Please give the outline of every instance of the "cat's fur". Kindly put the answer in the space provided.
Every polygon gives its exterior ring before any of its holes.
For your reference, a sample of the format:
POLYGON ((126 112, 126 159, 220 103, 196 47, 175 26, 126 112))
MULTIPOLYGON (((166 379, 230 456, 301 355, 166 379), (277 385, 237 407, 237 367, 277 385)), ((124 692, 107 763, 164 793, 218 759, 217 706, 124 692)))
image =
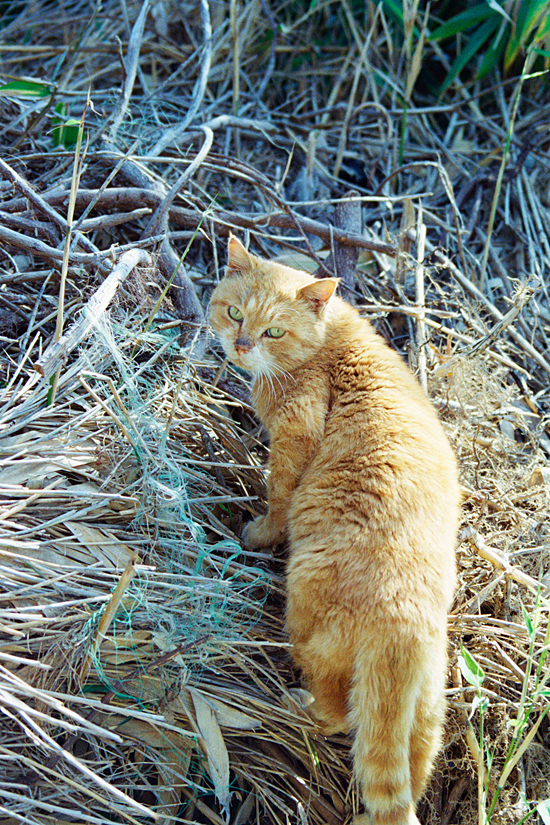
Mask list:
POLYGON ((374 825, 411 825, 418 822, 414 811, 439 748, 444 709, 443 692, 446 668, 446 616, 455 585, 455 548, 459 495, 455 459, 437 416, 413 375, 356 310, 334 294, 337 279, 316 279, 306 273, 250 255, 236 237, 230 237, 227 273, 212 294, 210 320, 230 360, 253 374, 252 396, 257 413, 270 435, 268 512, 246 526, 243 536, 249 547, 265 547, 289 537, 287 625, 296 664, 302 669, 315 700, 315 714, 327 731, 344 730, 354 732, 354 766, 367 810, 374 825), (265 336, 272 328, 281 338, 265 336))

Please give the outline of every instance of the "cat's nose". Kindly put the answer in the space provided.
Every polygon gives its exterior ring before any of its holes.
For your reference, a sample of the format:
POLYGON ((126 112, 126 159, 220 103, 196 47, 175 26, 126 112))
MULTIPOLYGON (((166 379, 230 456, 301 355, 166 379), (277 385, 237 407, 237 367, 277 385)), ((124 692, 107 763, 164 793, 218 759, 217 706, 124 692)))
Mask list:
POLYGON ((237 354, 241 355, 250 352, 253 346, 251 341, 247 338, 241 337, 243 338, 238 338, 235 342, 234 346, 237 354))

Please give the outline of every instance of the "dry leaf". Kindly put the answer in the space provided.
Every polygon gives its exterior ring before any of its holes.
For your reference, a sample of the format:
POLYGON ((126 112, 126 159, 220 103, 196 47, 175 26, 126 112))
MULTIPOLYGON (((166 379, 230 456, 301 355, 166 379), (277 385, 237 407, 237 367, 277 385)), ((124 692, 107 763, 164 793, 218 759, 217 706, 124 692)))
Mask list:
POLYGON ((214 711, 198 692, 194 691, 191 694, 195 710, 198 727, 202 737, 208 764, 209 773, 213 783, 217 799, 227 818, 229 817, 229 807, 231 796, 229 789, 229 761, 228 752, 214 711))
MULTIPOLYGON (((241 730, 252 730, 261 727, 262 722, 243 712, 235 709, 214 697, 201 694, 200 696, 201 700, 210 706, 213 711, 220 726, 241 730)), ((192 689, 188 689, 193 696, 195 691, 192 689)))
POLYGON ((133 555, 133 551, 125 544, 112 535, 107 534, 101 530, 81 522, 67 521, 66 525, 78 539, 90 552, 94 556, 95 560, 102 562, 106 567, 114 567, 118 569, 124 569, 133 555))

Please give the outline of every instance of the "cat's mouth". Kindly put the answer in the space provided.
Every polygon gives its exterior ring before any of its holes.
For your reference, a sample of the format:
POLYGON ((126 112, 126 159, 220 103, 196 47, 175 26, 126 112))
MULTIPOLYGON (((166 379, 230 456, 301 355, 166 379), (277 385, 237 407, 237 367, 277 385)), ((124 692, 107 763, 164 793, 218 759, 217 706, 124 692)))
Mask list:
POLYGON ((232 359, 237 366, 247 371, 255 377, 270 375, 272 371, 260 352, 253 346, 249 351, 239 350, 235 344, 233 350, 234 354, 232 359))
POLYGON ((243 348, 235 342, 232 347, 233 351, 233 357, 232 359, 236 365, 250 372, 255 372, 255 362, 257 361, 256 354, 251 345, 250 348, 243 348))

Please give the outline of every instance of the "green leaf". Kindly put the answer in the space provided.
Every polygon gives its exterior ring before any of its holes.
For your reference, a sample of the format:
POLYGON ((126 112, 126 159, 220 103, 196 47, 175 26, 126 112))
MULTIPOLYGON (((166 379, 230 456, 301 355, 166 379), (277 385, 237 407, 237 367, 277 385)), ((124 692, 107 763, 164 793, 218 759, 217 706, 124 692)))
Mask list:
POLYGON ((50 377, 49 381, 49 385, 47 393, 47 397, 46 402, 47 406, 50 406, 52 404, 54 388, 55 380, 55 374, 50 377))
MULTIPOLYGON (((548 27, 548 14, 550 10, 550 3, 546 0, 524 0, 520 4, 513 31, 505 52, 504 66, 505 70, 509 70, 518 57, 521 51, 527 47, 530 36, 535 27, 542 21, 542 30, 548 27)), ((538 37, 536 39, 540 40, 544 35, 542 33, 537 32, 538 37)))
MULTIPOLYGON (((62 142, 62 126, 63 122, 61 118, 53 116, 52 121, 53 129, 52 131, 53 144, 56 149, 62 142)), ((65 115, 66 107, 64 103, 58 102, 55 107, 55 112, 60 115, 65 115)))
POLYGON ((442 25, 437 28, 428 36, 427 40, 441 40, 466 31, 485 20, 494 17, 494 12, 485 4, 480 5, 460 13, 442 25))
POLYGON ((535 48, 533 51, 537 54, 541 56, 550 58, 550 51, 548 50, 535 48))
POLYGON ((500 26, 500 30, 487 49, 481 63, 476 78, 480 79, 484 77, 496 67, 499 63, 504 50, 507 44, 510 32, 510 24, 502 22, 500 26))
MULTIPOLYGON (((538 28, 533 38, 533 43, 539 43, 544 41, 546 37, 550 34, 550 10, 549 8, 542 18, 538 28)), ((550 7, 550 1, 549 4, 550 7)))
POLYGON ((472 719, 475 713, 478 708, 480 709, 480 714, 483 714, 487 708, 488 704, 487 699, 479 694, 474 696, 468 718, 470 720, 472 719))
POLYGON ((404 16, 403 11, 402 2, 395 2, 395 0, 383 0, 382 5, 385 12, 389 18, 399 23, 403 29, 404 26, 404 16))
POLYGON ((467 44, 463 50, 453 63, 445 81, 442 86, 439 94, 442 95, 453 82, 465 66, 471 61, 474 56, 481 48, 485 42, 491 35, 499 24, 498 16, 494 15, 483 23, 469 39, 467 44))
POLYGON ((500 5, 496 0, 488 0, 488 4, 490 8, 494 11, 499 14, 509 22, 511 23, 512 21, 510 17, 504 9, 500 5))
POLYGON ((530 640, 533 640, 534 636, 536 632, 534 628, 532 620, 528 612, 524 606, 522 606, 523 616, 524 620, 530 640))
POLYGON ((66 111, 66 107, 63 102, 59 102, 55 107, 55 112, 62 116, 52 118, 53 129, 52 132, 53 146, 56 148, 62 145, 65 149, 69 149, 75 146, 78 140, 80 124, 80 120, 70 117, 65 119, 66 111))
POLYGON ((462 675, 469 684, 480 690, 485 675, 483 670, 472 655, 463 647, 461 647, 461 651, 458 657, 458 662, 462 675))
POLYGON ((6 83, 0 86, 0 95, 7 96, 33 98, 39 98, 52 96, 53 89, 50 85, 45 83, 32 81, 17 80, 6 83))
POLYGON ((395 2, 395 0, 383 0, 383 6, 384 10, 388 15, 392 19, 393 19, 401 25, 401 27, 404 27, 404 19, 402 3, 395 2))

